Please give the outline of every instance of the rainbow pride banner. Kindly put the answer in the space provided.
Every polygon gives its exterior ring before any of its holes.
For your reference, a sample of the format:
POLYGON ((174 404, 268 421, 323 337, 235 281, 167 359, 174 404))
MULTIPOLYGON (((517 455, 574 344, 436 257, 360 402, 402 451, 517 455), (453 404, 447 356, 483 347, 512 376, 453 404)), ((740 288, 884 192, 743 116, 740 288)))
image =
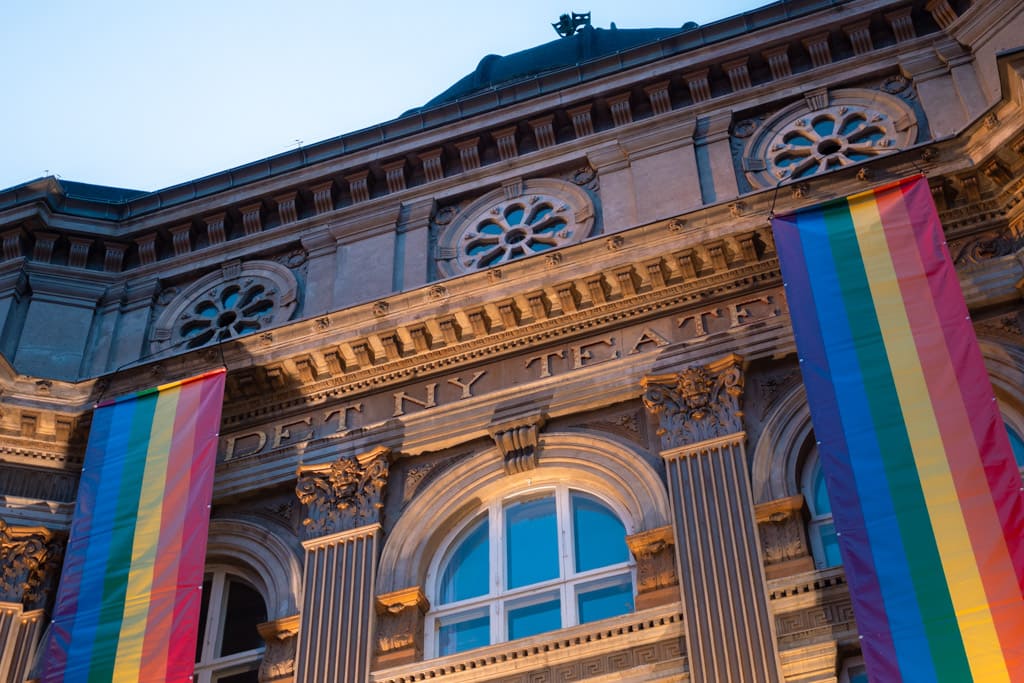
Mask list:
POLYGON ((1024 510, 1019 475, 926 180, 916 177, 772 219, 804 381, 866 663, 872 681, 936 681, 992 683, 1024 680, 1024 510))
POLYGON ((43 654, 41 679, 44 683, 129 682, 186 682, 193 673, 215 458, 225 378, 223 369, 99 404, 94 412, 53 620, 43 654))

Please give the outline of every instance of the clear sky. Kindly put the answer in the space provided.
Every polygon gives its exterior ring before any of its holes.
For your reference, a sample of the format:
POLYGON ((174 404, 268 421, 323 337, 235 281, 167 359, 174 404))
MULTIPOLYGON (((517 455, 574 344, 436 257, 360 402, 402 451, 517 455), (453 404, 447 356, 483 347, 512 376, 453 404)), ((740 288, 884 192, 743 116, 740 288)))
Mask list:
POLYGON ((551 25, 565 11, 591 11, 593 26, 607 29, 612 21, 620 28, 677 27, 690 20, 704 24, 767 4, 766 0, 593 0, 578 7, 553 0, 494 1, 410 0, 178 0, 169 3, 140 0, 7 0, 0 2, 0 189, 52 174, 71 180, 146 190, 159 189, 283 152, 300 142, 308 144, 389 120, 429 100, 468 73, 489 53, 506 55, 558 38, 551 25))

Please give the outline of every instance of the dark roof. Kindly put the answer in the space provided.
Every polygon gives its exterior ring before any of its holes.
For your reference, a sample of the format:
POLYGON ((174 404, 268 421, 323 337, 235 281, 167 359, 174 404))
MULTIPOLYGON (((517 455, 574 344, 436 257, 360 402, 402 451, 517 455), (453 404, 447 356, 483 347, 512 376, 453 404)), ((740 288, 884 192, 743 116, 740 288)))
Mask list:
POLYGON ((57 179, 63 191, 64 195, 71 198, 112 203, 121 203, 149 194, 148 191, 121 188, 57 179))
POLYGON ((683 28, 618 29, 613 24, 611 29, 594 28, 588 25, 570 37, 560 38, 541 45, 505 56, 491 54, 481 60, 474 71, 460 80, 420 108, 410 110, 407 114, 455 101, 478 92, 603 57, 660 40, 680 32, 697 28, 697 24, 688 24, 683 28))

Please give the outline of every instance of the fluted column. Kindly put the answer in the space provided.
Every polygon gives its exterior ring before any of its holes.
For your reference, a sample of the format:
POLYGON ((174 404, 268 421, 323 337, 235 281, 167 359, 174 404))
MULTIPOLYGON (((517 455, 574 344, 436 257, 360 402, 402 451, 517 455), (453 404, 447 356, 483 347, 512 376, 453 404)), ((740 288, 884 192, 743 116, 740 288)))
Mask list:
POLYGON ((305 466, 298 469, 297 497, 305 507, 305 564, 303 582, 304 599, 299 632, 296 683, 362 682, 367 680, 373 647, 373 627, 376 568, 380 533, 380 511, 389 470, 390 449, 379 447, 371 451, 324 465, 305 466))
POLYGON ((675 549, 682 598, 686 613, 687 651, 691 680, 695 683, 774 683, 781 680, 772 622, 768 610, 765 584, 744 447, 743 415, 740 404, 743 388, 742 360, 733 354, 704 367, 688 368, 678 373, 644 378, 644 405, 658 417, 673 513, 676 540, 675 549))
POLYGON ((26 527, 10 526, 0 519, 0 681, 25 681, 46 622, 45 609, 60 567, 63 551, 63 540, 44 527, 26 527))

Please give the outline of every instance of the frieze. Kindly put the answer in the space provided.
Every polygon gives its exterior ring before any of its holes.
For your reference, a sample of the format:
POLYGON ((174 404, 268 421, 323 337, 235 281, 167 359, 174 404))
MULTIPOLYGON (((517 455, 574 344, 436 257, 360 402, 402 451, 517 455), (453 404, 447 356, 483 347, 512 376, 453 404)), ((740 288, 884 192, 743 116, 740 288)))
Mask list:
POLYGON ((321 406, 292 417, 280 419, 246 429, 225 432, 221 439, 220 456, 222 461, 299 448, 319 439, 339 438, 390 420, 422 413, 505 389, 512 383, 529 383, 552 378, 665 347, 672 343, 692 341, 716 334, 727 334, 778 317, 785 309, 782 289, 773 290, 679 315, 669 316, 623 328, 613 333, 588 337, 569 343, 526 352, 467 371, 405 386, 392 392, 381 392, 350 401, 321 406))
POLYGON ((643 401, 648 410, 659 419, 658 435, 662 437, 662 447, 666 450, 727 436, 743 431, 743 414, 740 405, 744 382, 741 358, 731 355, 707 366, 686 368, 677 373, 645 377, 642 383, 644 390, 643 401))
MULTIPOLYGON (((694 279, 676 280, 651 288, 644 284, 639 292, 596 303, 580 310, 563 310, 559 298, 553 292, 543 291, 539 294, 548 299, 548 308, 554 311, 549 317, 528 317, 510 327, 498 327, 480 330, 458 318, 473 312, 457 312, 458 325, 454 326, 451 338, 435 338, 433 349, 421 348, 406 343, 411 331, 405 328, 383 330, 367 339, 356 340, 305 354, 318 370, 315 382, 304 382, 286 362, 276 370, 286 380, 273 387, 273 399, 278 409, 291 403, 310 403, 401 381, 424 373, 503 353, 509 349, 542 343, 604 325, 617 325, 631 318, 650 315, 658 311, 692 306, 778 283, 780 278, 775 258, 737 264, 727 270, 702 272, 694 279), (363 364, 353 349, 360 344, 372 352, 363 364), (398 338, 405 343, 388 348, 378 338, 398 338)), ((274 408, 267 404, 270 368, 257 368, 229 374, 224 424, 228 426, 255 414, 265 414, 274 408)), ((570 282, 555 286, 555 290, 567 288, 585 291, 582 283, 570 282)), ((485 308, 481 313, 484 320, 498 314, 485 308)), ((770 236, 765 235, 765 244, 770 244, 770 236)))
POLYGON ((372 450, 354 457, 347 457, 323 465, 300 466, 297 470, 296 496, 305 507, 305 515, 302 524, 309 539, 350 530, 379 522, 389 470, 390 448, 378 447, 372 450))

